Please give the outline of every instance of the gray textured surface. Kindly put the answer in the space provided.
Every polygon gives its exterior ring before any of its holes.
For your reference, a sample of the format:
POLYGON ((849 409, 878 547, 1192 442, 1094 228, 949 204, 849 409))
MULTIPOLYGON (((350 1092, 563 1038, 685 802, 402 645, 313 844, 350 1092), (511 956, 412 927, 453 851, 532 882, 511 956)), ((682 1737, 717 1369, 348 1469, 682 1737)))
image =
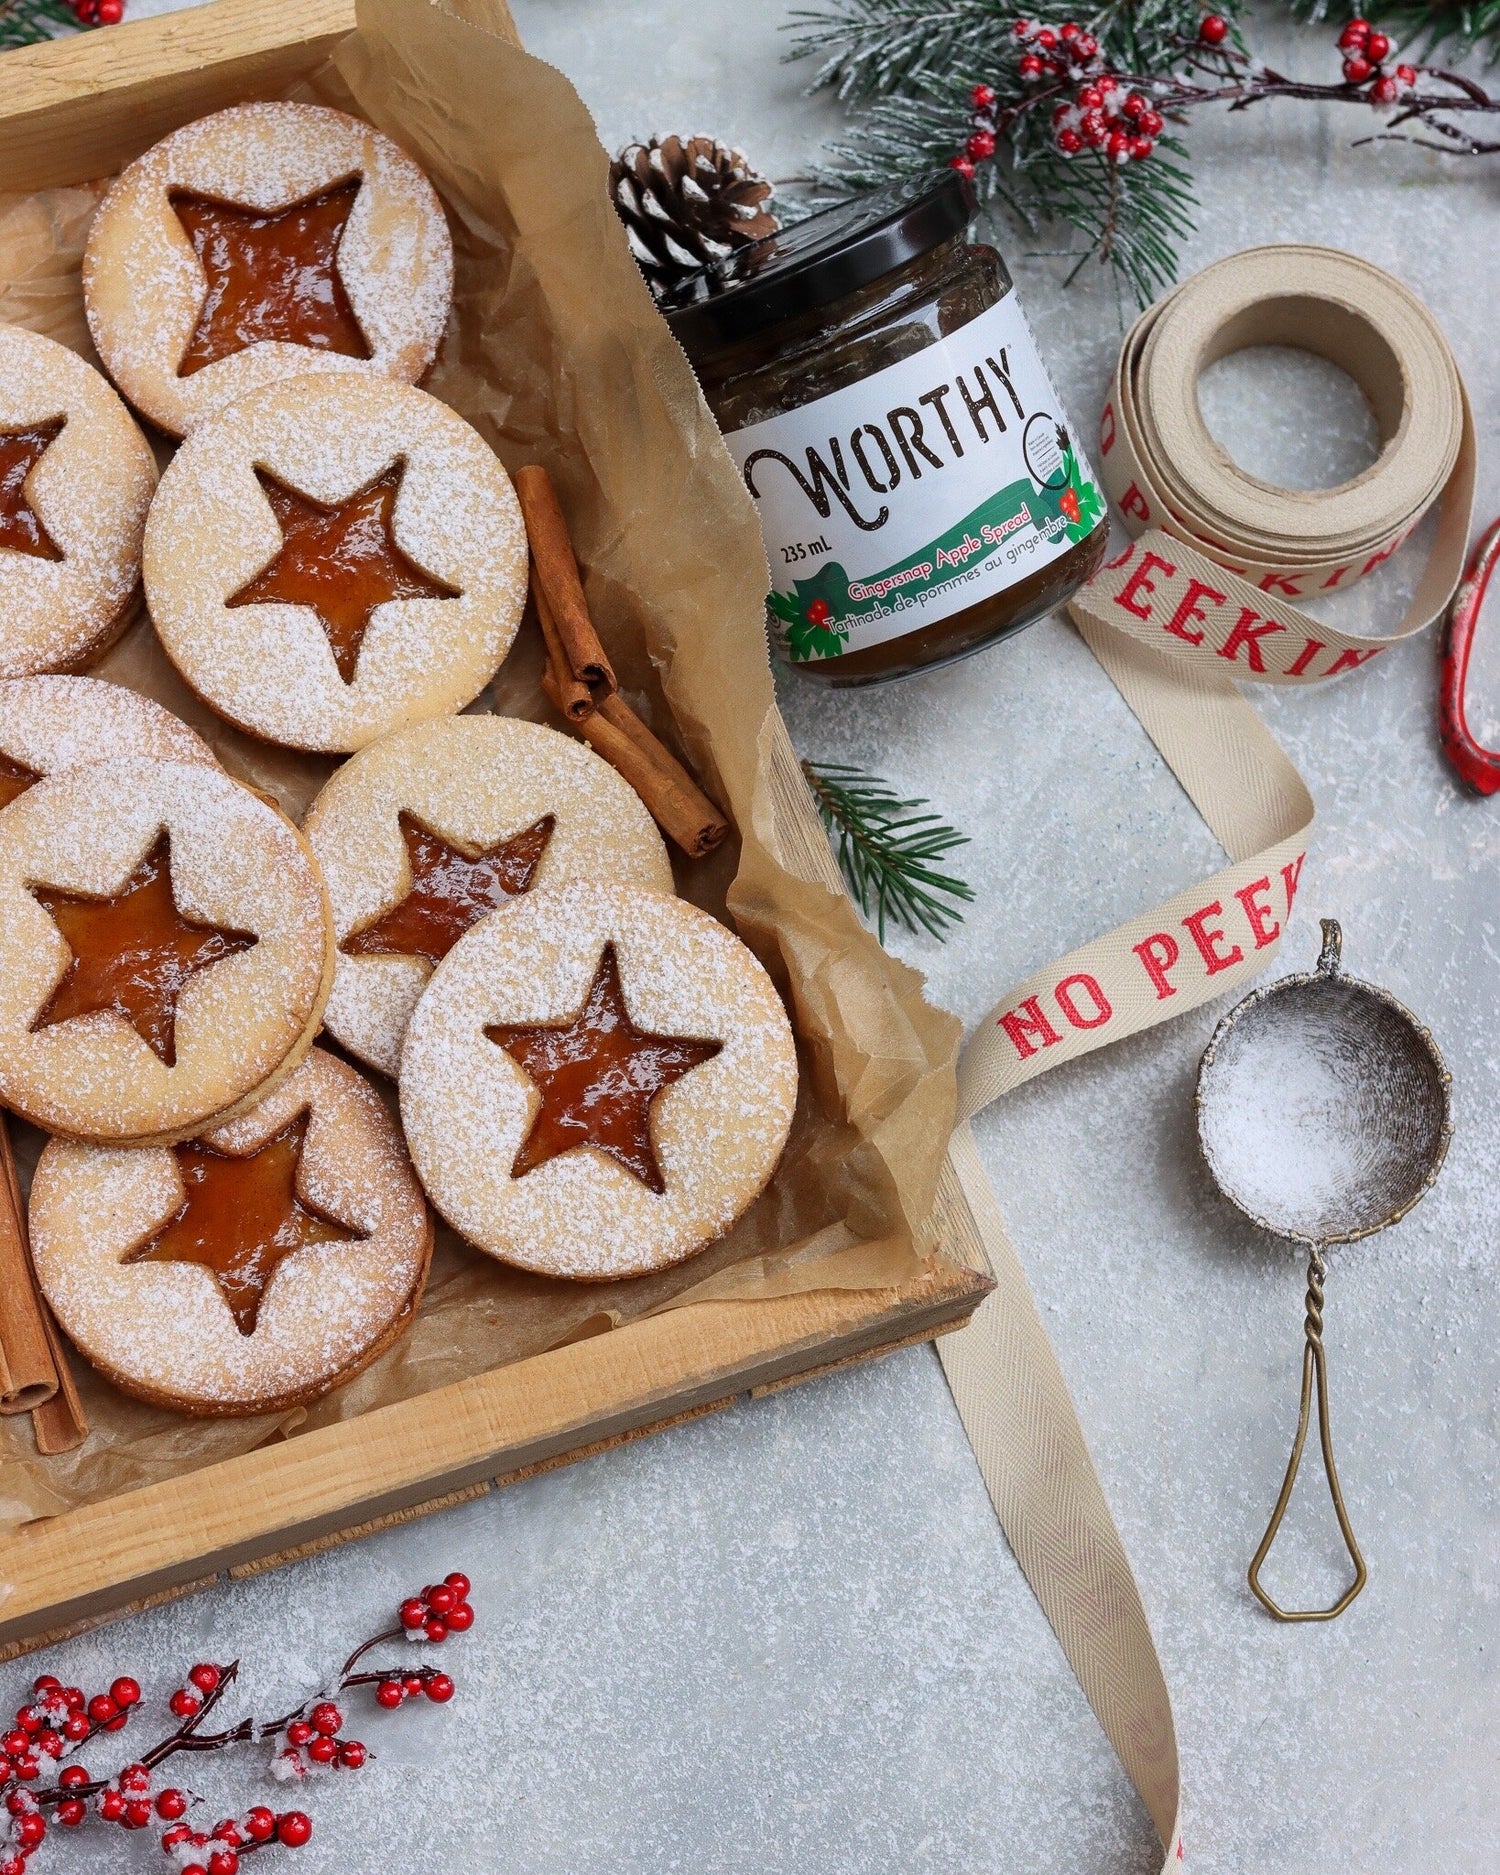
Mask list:
MULTIPOLYGON (((1027 1086, 981 1123, 981 1140, 1143 1586, 1176 1698, 1187 1794, 1188 1866, 1207 1875, 1492 1868, 1500 1841, 1494 1650, 1500 1635, 1497 1433, 1500 1110, 1496 934, 1500 807, 1460 795, 1436 753, 1430 636, 1334 689, 1257 699, 1314 790, 1322 817, 1284 959, 1306 968, 1322 912, 1344 921, 1348 966, 1388 985, 1432 1025, 1455 1073, 1457 1139, 1437 1191, 1391 1233, 1331 1258, 1328 1332, 1343 1480, 1372 1571, 1365 1597, 1332 1629, 1278 1630, 1251 1603, 1242 1573, 1275 1493, 1294 1419, 1302 1274, 1298 1255, 1246 1227, 1211 1191, 1193 1145, 1189 1090, 1213 1008, 1027 1086)), ((916 1351, 684 1429, 349 1550, 71 1644, 43 1664, 90 1678, 237 1650, 252 1678, 277 1687, 335 1661, 402 1588, 455 1565, 473 1574, 482 1625, 454 1654, 463 1690, 452 1708, 368 1722, 382 1765, 315 1799, 320 1831, 298 1868, 843 1875, 913 1870, 1113 1875, 1155 1867, 1151 1834, 997 1531, 932 1356, 916 1351)), ((803 752, 869 763, 967 829, 979 902, 952 944, 898 943, 968 1020, 1033 966, 1213 869, 1214 845, 1080 641, 1050 620, 1010 647, 896 689, 833 697, 789 678, 782 699, 803 752)), ((1449 331, 1476 400, 1483 518, 1500 510, 1495 172, 1345 146, 1364 123, 1285 107, 1193 133, 1206 206, 1190 265, 1258 240, 1318 239, 1360 250, 1417 286, 1449 331)), ((778 177, 800 172, 832 117, 778 61, 780 7, 713 0, 526 0, 516 8, 529 43, 573 75, 611 145, 640 130, 705 128, 735 138, 778 177)), ((1238 360, 1210 388, 1213 423, 1251 465, 1292 482, 1333 480, 1363 459, 1363 415, 1296 365, 1257 371, 1238 360)), ((1120 326, 1101 282, 1061 294, 1059 266, 1009 244, 1034 329, 1083 433, 1094 423, 1120 326)), ((1330 1519, 1306 1496, 1277 1584, 1326 1587, 1337 1561, 1330 1519)), ((1341 620, 1392 619, 1401 563, 1345 600, 1341 620)), ((1500 627, 1492 621, 1473 715, 1496 738, 1500 627)), ((1319 36, 1270 30, 1267 56, 1331 71, 1319 36)), ((119 1839, 97 1838, 79 1868, 121 1868, 119 1839)))

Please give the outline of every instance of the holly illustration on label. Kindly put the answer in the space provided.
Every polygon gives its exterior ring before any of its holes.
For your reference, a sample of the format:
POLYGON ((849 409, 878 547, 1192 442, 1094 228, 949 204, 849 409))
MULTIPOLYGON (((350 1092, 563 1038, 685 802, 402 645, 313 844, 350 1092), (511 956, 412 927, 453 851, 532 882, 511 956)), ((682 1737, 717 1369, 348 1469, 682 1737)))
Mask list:
POLYGON ((836 562, 823 566, 811 581, 796 580, 794 593, 787 594, 773 588, 768 603, 773 614, 785 628, 788 655, 797 663, 839 656, 845 649, 845 632, 838 627, 838 601, 847 605, 847 579, 836 562))
POLYGON ((1066 472, 1066 484, 1057 496, 1057 507, 1066 522, 1065 537, 1070 543, 1083 539, 1091 532, 1104 512, 1104 503, 1099 488, 1084 472, 1065 430, 1060 429, 1058 433, 1063 445, 1061 465, 1066 472))

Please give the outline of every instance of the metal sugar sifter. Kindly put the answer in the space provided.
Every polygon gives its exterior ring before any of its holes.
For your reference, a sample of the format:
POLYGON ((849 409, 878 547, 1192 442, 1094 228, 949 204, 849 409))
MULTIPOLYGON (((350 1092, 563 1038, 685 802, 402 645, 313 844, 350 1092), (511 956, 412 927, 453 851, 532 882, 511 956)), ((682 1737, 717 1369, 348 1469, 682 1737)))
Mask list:
POLYGON ((1309 1247, 1300 1415, 1279 1499, 1248 1572, 1249 1586, 1270 1614, 1282 1621, 1329 1620, 1341 1614, 1362 1590, 1368 1574, 1344 1504, 1332 1449, 1323 1325, 1325 1249, 1364 1238, 1398 1221, 1434 1182, 1451 1140, 1451 1078, 1430 1032, 1389 992, 1341 973, 1341 930, 1336 920, 1323 919, 1323 945, 1315 971, 1282 978, 1247 995, 1219 1024, 1202 1058, 1195 1095, 1200 1141, 1207 1164, 1223 1194, 1259 1227, 1309 1247), (1283 1610, 1262 1586, 1259 1573, 1281 1527, 1299 1470, 1309 1426, 1314 1385, 1325 1470, 1340 1530, 1356 1574, 1334 1605, 1312 1610, 1283 1610))

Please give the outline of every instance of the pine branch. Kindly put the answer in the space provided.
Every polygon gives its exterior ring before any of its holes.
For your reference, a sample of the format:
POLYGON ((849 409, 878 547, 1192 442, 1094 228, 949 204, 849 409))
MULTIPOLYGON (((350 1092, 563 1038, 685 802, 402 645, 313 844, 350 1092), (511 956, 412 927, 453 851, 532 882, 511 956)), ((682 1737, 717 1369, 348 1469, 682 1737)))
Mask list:
POLYGON ((804 760, 801 764, 827 833, 835 840, 838 861, 851 894, 866 917, 874 916, 883 943, 888 916, 913 933, 922 930, 943 941, 947 926, 962 921, 963 913, 952 901, 973 902, 975 890, 963 879, 937 870, 934 863, 970 840, 931 812, 917 812, 929 806, 925 798, 900 799, 886 783, 860 769, 841 764, 815 764, 804 760))
MULTIPOLYGON (((1193 231, 1196 203, 1182 143, 1168 137, 1151 162, 1125 166, 1064 159, 1051 136, 1048 108, 1060 98, 1056 86, 1028 87, 1019 64, 1028 47, 1015 38, 1016 0, 837 0, 825 11, 801 10, 791 17, 797 36, 788 57, 820 60, 809 89, 829 88, 860 112, 854 134, 831 143, 819 178, 819 201, 837 199, 948 163, 963 149, 974 125, 973 89, 977 81, 994 86, 1000 101, 995 128, 998 159, 975 167, 981 197, 999 203, 1029 234, 1040 235, 1050 225, 1064 231, 1065 252, 1077 257, 1073 276, 1092 258, 1108 264, 1143 304, 1175 279, 1177 245, 1193 231)), ((1112 0, 1073 16, 1098 41, 1101 60, 1114 70, 1165 70, 1203 17, 1199 0, 1112 0)), ((1229 0, 1225 14, 1232 18, 1241 0, 1229 0)))
MULTIPOLYGON (((947 164, 971 177, 983 199, 998 202, 1030 234, 1053 225, 1068 231, 1062 253, 1075 260, 1070 283, 1091 258, 1109 266, 1142 306, 1174 282, 1179 242, 1193 231, 1196 204, 1185 145, 1167 129, 1207 105, 1241 111, 1274 98, 1360 107, 1384 114, 1376 128, 1356 142, 1404 141, 1451 156, 1487 156, 1500 149, 1472 120, 1500 115, 1500 98, 1461 73, 1406 62, 1390 35, 1349 23, 1329 52, 1342 66, 1337 78, 1305 79, 1274 72, 1245 48, 1229 0, 1223 13, 1205 14, 1200 0, 1118 0, 1062 23, 1015 16, 1007 0, 834 0, 830 11, 798 13, 801 35, 788 56, 821 59, 812 87, 829 86, 861 112, 853 134, 833 143, 821 179, 827 200, 845 197, 947 164)), ((1442 0, 1436 7, 1391 0, 1399 13, 1470 43, 1490 32, 1500 47, 1500 0, 1442 0)), ((1351 5, 1354 0, 1290 0, 1305 10, 1351 5)))
POLYGON ((60 30, 75 29, 79 26, 78 16, 66 0, 0 0, 0 52, 58 37, 60 30))

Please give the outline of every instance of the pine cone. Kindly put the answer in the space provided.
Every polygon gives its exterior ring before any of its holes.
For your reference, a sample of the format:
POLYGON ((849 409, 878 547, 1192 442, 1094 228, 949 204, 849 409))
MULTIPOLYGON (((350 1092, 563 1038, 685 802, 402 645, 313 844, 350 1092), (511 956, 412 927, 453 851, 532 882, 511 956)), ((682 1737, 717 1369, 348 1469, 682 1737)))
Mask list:
POLYGON ((743 154, 706 135, 683 139, 673 135, 625 147, 610 166, 611 199, 627 231, 630 248, 657 300, 687 275, 707 263, 777 231, 781 222, 766 205, 773 192, 771 183, 751 167, 743 154))

